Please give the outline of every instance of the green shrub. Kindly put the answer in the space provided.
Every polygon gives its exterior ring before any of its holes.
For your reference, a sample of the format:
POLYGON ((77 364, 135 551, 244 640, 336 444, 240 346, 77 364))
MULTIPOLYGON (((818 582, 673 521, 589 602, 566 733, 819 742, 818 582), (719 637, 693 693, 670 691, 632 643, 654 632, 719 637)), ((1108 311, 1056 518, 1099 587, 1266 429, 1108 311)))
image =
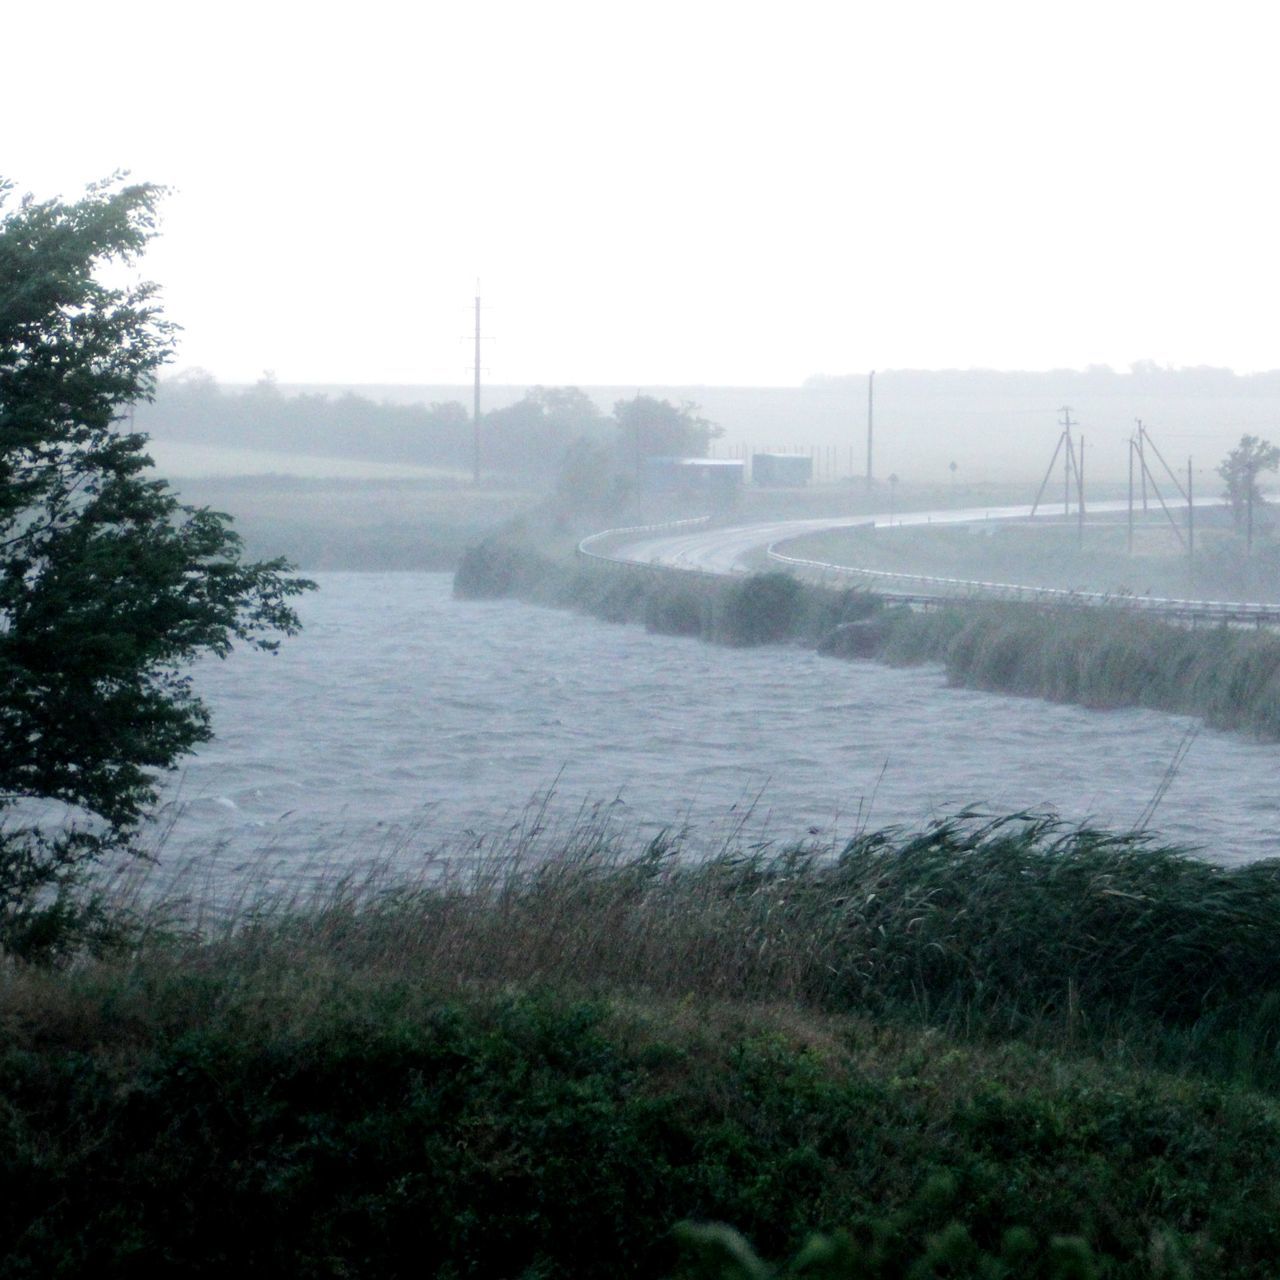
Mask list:
POLYGON ((727 590, 718 616, 717 637, 729 644, 745 646, 784 642, 795 638, 805 618, 805 587, 790 574, 774 572, 754 575, 734 584, 727 590))
POLYGON ((675 586, 650 593, 645 601, 644 620, 646 628, 651 631, 664 634, 686 636, 701 636, 708 625, 709 611, 706 600, 691 590, 675 586))

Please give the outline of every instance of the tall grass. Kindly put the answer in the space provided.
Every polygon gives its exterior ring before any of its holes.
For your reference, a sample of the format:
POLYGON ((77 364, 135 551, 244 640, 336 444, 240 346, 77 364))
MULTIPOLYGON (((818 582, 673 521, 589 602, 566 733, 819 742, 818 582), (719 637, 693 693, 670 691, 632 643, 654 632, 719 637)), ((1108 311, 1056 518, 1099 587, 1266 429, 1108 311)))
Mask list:
POLYGON ((816 644, 841 624, 866 619, 879 609, 879 602, 865 591, 816 588, 784 573, 775 572, 736 577, 585 560, 556 559, 497 538, 469 548, 455 575, 454 591, 460 598, 479 599, 513 596, 535 603, 574 608, 612 622, 640 623, 657 632, 696 636, 712 642, 738 646, 794 642, 816 644))
POLYGON ((931 613, 896 618, 880 656, 891 662, 943 661, 950 679, 964 685, 1098 707, 1136 706, 1199 716, 1213 727, 1243 731, 1267 738, 1280 738, 1280 639, 1273 632, 1222 625, 1197 629, 1165 623, 1118 608, 1045 608, 1028 605, 991 603, 942 608, 931 613))
POLYGON ((891 1015, 989 1035, 1028 1034, 1051 1043, 1091 1044, 1110 1053, 1121 1040, 1149 1060, 1239 1074, 1269 1088, 1280 1082, 1280 862, 1223 868, 1158 845, 1148 835, 1108 833, 1035 813, 993 818, 966 811, 918 831, 865 832, 838 849, 810 844, 732 849, 695 865, 682 858, 678 835, 659 836, 637 850, 617 829, 591 820, 562 835, 553 851, 536 840, 495 847, 416 884, 368 873, 336 880, 306 899, 266 899, 192 940, 182 965, 278 975, 338 971, 405 977, 444 992, 529 984, 581 995, 780 1002, 827 1013, 891 1015))
POLYGON ((130 1275, 155 1266, 185 1275, 666 1276, 675 1266, 670 1230, 681 1218, 733 1222, 770 1258, 792 1253, 811 1230, 840 1231, 868 1275, 1050 1275, 1056 1235, 1084 1236, 1103 1276, 1173 1276, 1270 1276, 1276 1255, 1275 1188, 1279 1184, 1280 864, 1217 868, 1138 835, 1069 827, 1048 816, 961 813, 918 831, 866 832, 840 846, 733 844, 699 865, 682 858, 678 832, 641 842, 591 816, 559 833, 528 826, 412 881, 363 870, 294 896, 269 892, 226 915, 160 911, 129 957, 87 961, 63 971, 0 968, 1 1275, 130 1275))

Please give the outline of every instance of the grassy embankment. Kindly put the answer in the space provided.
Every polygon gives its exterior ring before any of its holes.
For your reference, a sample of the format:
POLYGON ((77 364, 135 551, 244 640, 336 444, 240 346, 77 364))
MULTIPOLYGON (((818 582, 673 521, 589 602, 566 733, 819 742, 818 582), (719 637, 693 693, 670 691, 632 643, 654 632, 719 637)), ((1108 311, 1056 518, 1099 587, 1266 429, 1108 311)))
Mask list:
MULTIPOLYGON (((3 1275, 329 1276, 668 1276, 678 1267, 672 1229, 681 1219, 732 1222, 769 1258, 791 1256, 813 1229, 828 1233, 831 1266, 804 1275, 887 1276, 1274 1276, 1280 1251, 1280 867, 1217 868, 1131 838, 1064 829, 1046 821, 954 819, 916 836, 867 833, 843 849, 753 850, 690 867, 667 841, 634 851, 599 827, 564 834, 555 857, 527 847, 497 849, 432 883, 339 883, 313 901, 264 903, 200 937, 157 925, 126 954, 56 972, 8 967, 0 984, 3 1275)), ((751 1267, 708 1264, 686 1274, 749 1275, 751 1267)))
POLYGON ((967 603, 920 612, 888 604, 864 591, 815 586, 774 572, 738 579, 586 562, 535 552, 499 538, 468 550, 455 577, 455 592, 468 598, 513 595, 536 602, 581 609, 608 620, 641 623, 658 632, 689 635, 727 644, 790 642, 811 644, 836 656, 873 657, 894 664, 942 663, 952 683, 1097 707, 1137 706, 1200 717, 1213 727, 1280 739, 1280 639, 1269 631, 1224 627, 1188 628, 1118 608, 1046 607, 1004 602, 967 603))

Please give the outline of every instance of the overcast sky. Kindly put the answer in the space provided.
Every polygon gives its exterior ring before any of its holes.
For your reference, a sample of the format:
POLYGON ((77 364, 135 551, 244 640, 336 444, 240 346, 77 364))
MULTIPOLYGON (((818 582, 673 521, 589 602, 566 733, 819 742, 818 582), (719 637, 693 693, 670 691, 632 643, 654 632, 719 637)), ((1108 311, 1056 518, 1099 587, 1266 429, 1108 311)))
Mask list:
POLYGON ((199 366, 230 382, 273 371, 282 382, 463 382, 477 277, 484 301, 486 378, 505 383, 790 385, 812 374, 913 367, 1041 368, 1134 363, 1277 368, 1280 221, 1275 9, 1263 3, 931 3, 571 2, 363 4, 77 1, 6 9, 1 170, 24 190, 69 196, 118 167, 172 188, 147 269, 185 333, 177 367, 199 366))

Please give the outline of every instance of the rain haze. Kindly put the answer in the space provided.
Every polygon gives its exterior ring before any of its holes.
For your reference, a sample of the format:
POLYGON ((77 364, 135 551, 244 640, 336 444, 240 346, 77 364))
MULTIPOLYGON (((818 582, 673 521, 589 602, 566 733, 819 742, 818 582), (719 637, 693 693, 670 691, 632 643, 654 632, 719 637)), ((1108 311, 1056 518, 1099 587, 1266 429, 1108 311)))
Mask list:
POLYGON ((176 368, 198 366, 225 382, 253 382, 268 368, 284 383, 449 385, 467 382, 472 298, 479 278, 495 341, 486 345, 487 380, 500 384, 797 386, 809 377, 888 369, 1128 369, 1134 362, 1253 371, 1275 368, 1273 303, 1280 290, 1275 240, 1273 13, 1259 3, 1193 4, 672 4, 247 4, 20 5, 7 19, 5 172, 25 191, 68 196, 118 169, 172 188, 146 267, 184 331, 176 368))
MULTIPOLYGON (((260 708, 277 698, 332 708, 360 686, 323 647, 334 635, 367 666, 393 673, 404 647, 380 648, 387 636, 457 636, 465 652, 419 654, 417 670, 478 672, 484 606, 452 600, 436 579, 513 515, 525 514, 544 542, 569 548, 607 525, 700 515, 726 505, 710 492, 639 503, 649 454, 703 454, 753 480, 734 499, 740 519, 886 519, 888 540, 814 529, 804 556, 862 570, 1123 594, 1273 599, 1261 559, 1229 568, 1204 550, 1193 574, 1170 529, 1116 560, 1114 521, 1088 553, 1011 522, 1009 538, 895 526, 1031 503, 1071 405, 1099 502, 1122 498, 1135 416, 1145 418, 1172 465, 1150 475, 1152 522, 1183 479, 1216 497, 1218 463, 1241 434, 1280 431, 1280 384, 1270 311, 1279 290, 1270 130, 1276 115, 1270 13, 1254 5, 1063 4, 741 5, 229 5, 184 8, 130 1, 10 14, 6 95, 34 124, 9 130, 3 165, 19 191, 68 198, 119 170, 165 187, 161 231, 141 264, 182 333, 155 405, 136 407, 160 468, 192 499, 232 513, 253 554, 290 556, 327 588, 303 613, 316 627, 267 666, 237 657, 229 686, 206 671, 219 736, 187 774, 196 841, 233 815, 250 845, 281 815, 328 796, 342 776, 353 822, 414 828, 421 805, 440 832, 481 823, 473 788, 450 776, 485 752, 513 752, 505 790, 483 796, 493 814, 509 814, 551 782, 574 805, 637 794, 641 822, 671 822, 673 809, 721 824, 753 793, 781 825, 828 828, 876 801, 886 820, 911 821, 964 800, 1054 806, 1121 825, 1143 811, 1187 726, 1172 719, 1124 773, 1068 794, 1041 775, 1019 787, 995 786, 1013 745, 959 767, 952 749, 894 759, 892 730, 832 773, 847 714, 872 686, 811 706, 808 666, 773 689, 762 672, 734 684, 755 735, 748 750, 733 727, 687 738, 669 788, 648 733, 655 706, 697 707, 710 687, 684 636, 621 641, 568 620, 494 624, 544 636, 544 667, 517 664, 528 701, 504 746, 504 712, 480 694, 417 678, 381 713, 361 694, 371 744, 414 699, 424 731, 396 788, 360 793, 372 757, 347 756, 351 722, 298 723, 332 752, 308 763, 288 741, 250 765, 244 745, 264 741, 260 708), (556 736, 595 705, 560 661, 570 636, 592 639, 579 668, 632 673, 608 694, 616 737, 650 744, 613 760, 594 739, 556 736), (805 492, 756 493, 754 453, 799 453, 810 466, 805 492), (401 611, 363 632, 376 610, 350 570, 415 571, 376 590, 401 611), (476 290, 482 295, 483 434, 471 420, 476 290), (793 758, 796 715, 828 726, 831 743, 793 758), (864 452, 872 369, 878 398, 875 484, 864 452)), ((629 554, 723 571, 763 568, 766 540, 633 547, 629 554)), ((1197 793, 1167 819, 1181 835, 1259 852, 1197 793)), ((919 724, 997 713, 953 701, 938 666, 908 691, 919 724)), ((1034 716, 1087 753, 1099 721, 1054 707, 1034 716)), ((1083 482, 1082 463, 1051 489, 1060 512, 1083 482)), ((1241 742, 1197 746, 1225 770, 1241 742)))
POLYGON ((1277 5, 1143 0, 737 0, 364 0, 31 0, 5 6, 0 210, 0 1271, 6 1276, 147 1274, 651 1280, 655 1276, 1258 1277, 1280 1274, 1280 394, 1277 5))

